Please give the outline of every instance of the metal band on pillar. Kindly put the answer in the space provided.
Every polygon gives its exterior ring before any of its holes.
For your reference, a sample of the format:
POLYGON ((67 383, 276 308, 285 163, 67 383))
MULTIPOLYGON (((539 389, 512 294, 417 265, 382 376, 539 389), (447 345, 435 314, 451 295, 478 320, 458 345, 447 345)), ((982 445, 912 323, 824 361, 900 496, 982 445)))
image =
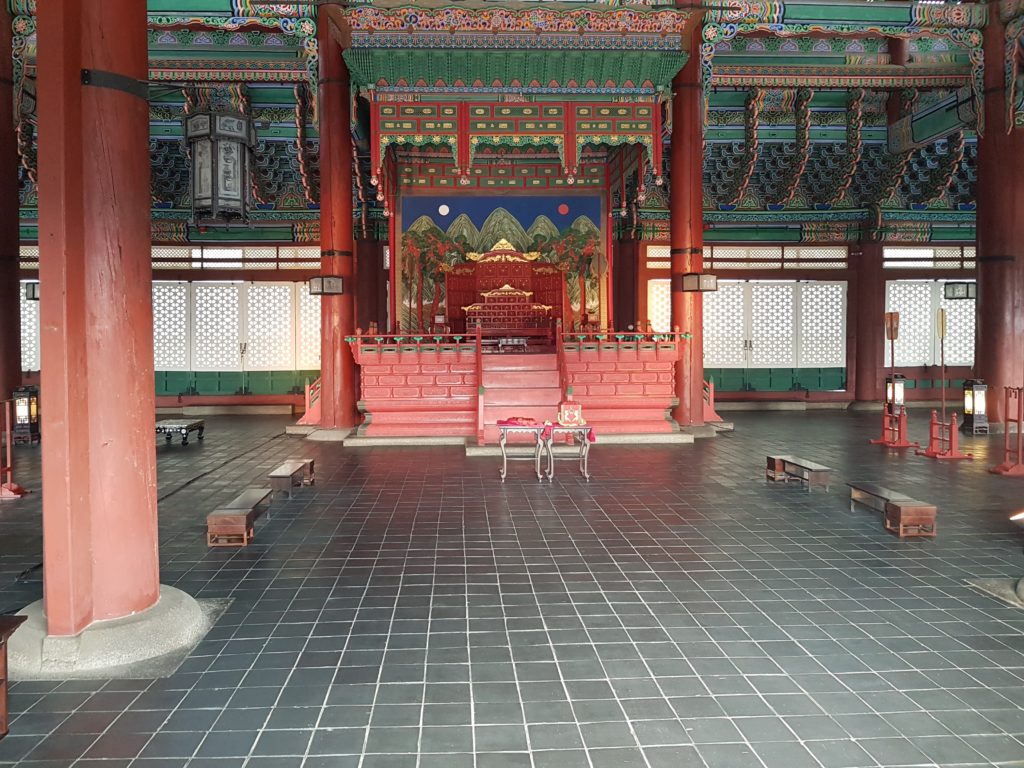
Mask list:
POLYGON ((120 91, 141 99, 148 100, 148 83, 119 73, 90 69, 81 69, 81 85, 120 91))

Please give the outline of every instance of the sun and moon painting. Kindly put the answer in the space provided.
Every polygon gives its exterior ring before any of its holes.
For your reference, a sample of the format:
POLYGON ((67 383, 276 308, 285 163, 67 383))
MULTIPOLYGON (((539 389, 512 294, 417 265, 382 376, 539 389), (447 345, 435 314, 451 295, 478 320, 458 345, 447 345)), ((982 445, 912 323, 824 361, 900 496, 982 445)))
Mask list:
POLYGON ((423 296, 422 301, 433 306, 444 306, 444 267, 465 262, 467 253, 485 253, 501 240, 509 241, 518 251, 539 251, 541 260, 565 267, 569 300, 575 309, 579 310, 581 293, 588 311, 598 306, 607 263, 602 226, 600 196, 509 196, 476 197, 460 196, 408 196, 401 201, 401 245, 396 262, 401 278, 398 306, 403 308, 403 328, 413 328, 418 314, 411 297, 423 296))

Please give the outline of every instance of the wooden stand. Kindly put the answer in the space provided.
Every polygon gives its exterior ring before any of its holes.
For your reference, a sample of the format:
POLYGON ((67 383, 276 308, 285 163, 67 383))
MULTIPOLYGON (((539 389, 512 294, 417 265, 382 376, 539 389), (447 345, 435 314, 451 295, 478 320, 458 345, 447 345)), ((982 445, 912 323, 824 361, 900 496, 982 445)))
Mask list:
POLYGON ((912 499, 889 500, 885 506, 884 526, 886 530, 897 535, 902 538, 909 536, 936 537, 936 517, 937 511, 935 506, 912 499))
POLYGON ((0 616, 0 740, 9 732, 8 722, 9 718, 7 688, 8 684, 7 673, 7 641, 14 632, 28 617, 22 616, 0 616))

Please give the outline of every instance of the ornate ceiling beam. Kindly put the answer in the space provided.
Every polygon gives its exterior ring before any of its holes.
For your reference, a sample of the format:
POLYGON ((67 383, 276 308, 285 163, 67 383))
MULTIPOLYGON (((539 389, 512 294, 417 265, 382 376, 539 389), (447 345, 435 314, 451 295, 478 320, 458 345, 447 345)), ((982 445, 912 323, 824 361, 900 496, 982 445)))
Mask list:
POLYGON ((820 34, 835 36, 877 36, 901 39, 932 37, 948 40, 966 51, 971 61, 971 84, 978 116, 978 133, 984 132, 984 60, 982 48, 982 31, 988 19, 986 4, 878 3, 821 3, 747 2, 743 0, 708 0, 711 6, 706 14, 702 33, 701 64, 705 96, 714 83, 714 58, 716 45, 740 35, 767 33, 782 37, 805 36, 820 34))
POLYGON ((1000 7, 1000 17, 1004 25, 1004 61, 1006 116, 1006 128, 1008 132, 1015 127, 1024 129, 1024 86, 1021 82, 1021 75, 1024 68, 1024 0, 1002 0, 1000 7))

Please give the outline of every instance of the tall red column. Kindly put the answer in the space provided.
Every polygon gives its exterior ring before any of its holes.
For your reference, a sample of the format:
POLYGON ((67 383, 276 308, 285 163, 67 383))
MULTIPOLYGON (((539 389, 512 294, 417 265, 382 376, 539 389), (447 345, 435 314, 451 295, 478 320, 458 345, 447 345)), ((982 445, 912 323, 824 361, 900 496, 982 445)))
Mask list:
POLYGON ((670 154, 670 235, 672 286, 671 322, 673 327, 692 334, 692 338, 683 344, 683 354, 675 369, 675 388, 679 403, 672 415, 681 426, 703 425, 703 369, 702 298, 700 293, 682 292, 682 275, 691 272, 701 272, 703 268, 703 209, 702 203, 703 119, 699 59, 701 25, 697 24, 689 58, 685 66, 673 80, 672 117, 673 125, 670 154))
POLYGON ((978 292, 975 372, 989 384, 991 395, 988 402, 990 422, 1003 422, 1002 386, 1024 386, 1024 214, 1024 130, 1016 129, 1007 134, 1005 111, 1004 74, 999 62, 1003 61, 1004 27, 998 13, 992 12, 984 33, 984 51, 986 62, 995 62, 985 69, 985 134, 978 139, 977 223, 978 292))
POLYGON ((319 13, 320 75, 319 108, 320 130, 321 201, 320 214, 322 273, 344 277, 344 294, 322 297, 321 356, 321 427, 325 429, 347 428, 359 423, 356 408, 356 370, 351 348, 344 339, 355 332, 352 181, 353 177, 352 142, 350 124, 350 96, 349 75, 340 46, 331 33, 332 23, 327 17, 325 8, 319 13))
POLYGON ((19 247, 18 158, 13 109, 12 18, 6 2, 0 8, 0 401, 10 397, 12 390, 20 385, 21 377, 19 247))
POLYGON ((149 132, 146 0, 105 0, 101 2, 50 1, 38 4, 39 159, 42 398, 42 460, 45 608, 50 636, 73 636, 95 621, 132 615, 154 605, 159 595, 155 441, 155 398, 152 331, 149 132))
POLYGON ((885 283, 883 271, 883 247, 881 242, 863 242, 859 255, 852 247, 850 260, 854 275, 852 295, 848 297, 848 323, 855 329, 853 357, 854 363, 852 375, 855 401, 881 402, 884 388, 884 358, 885 346, 884 335, 885 283))

